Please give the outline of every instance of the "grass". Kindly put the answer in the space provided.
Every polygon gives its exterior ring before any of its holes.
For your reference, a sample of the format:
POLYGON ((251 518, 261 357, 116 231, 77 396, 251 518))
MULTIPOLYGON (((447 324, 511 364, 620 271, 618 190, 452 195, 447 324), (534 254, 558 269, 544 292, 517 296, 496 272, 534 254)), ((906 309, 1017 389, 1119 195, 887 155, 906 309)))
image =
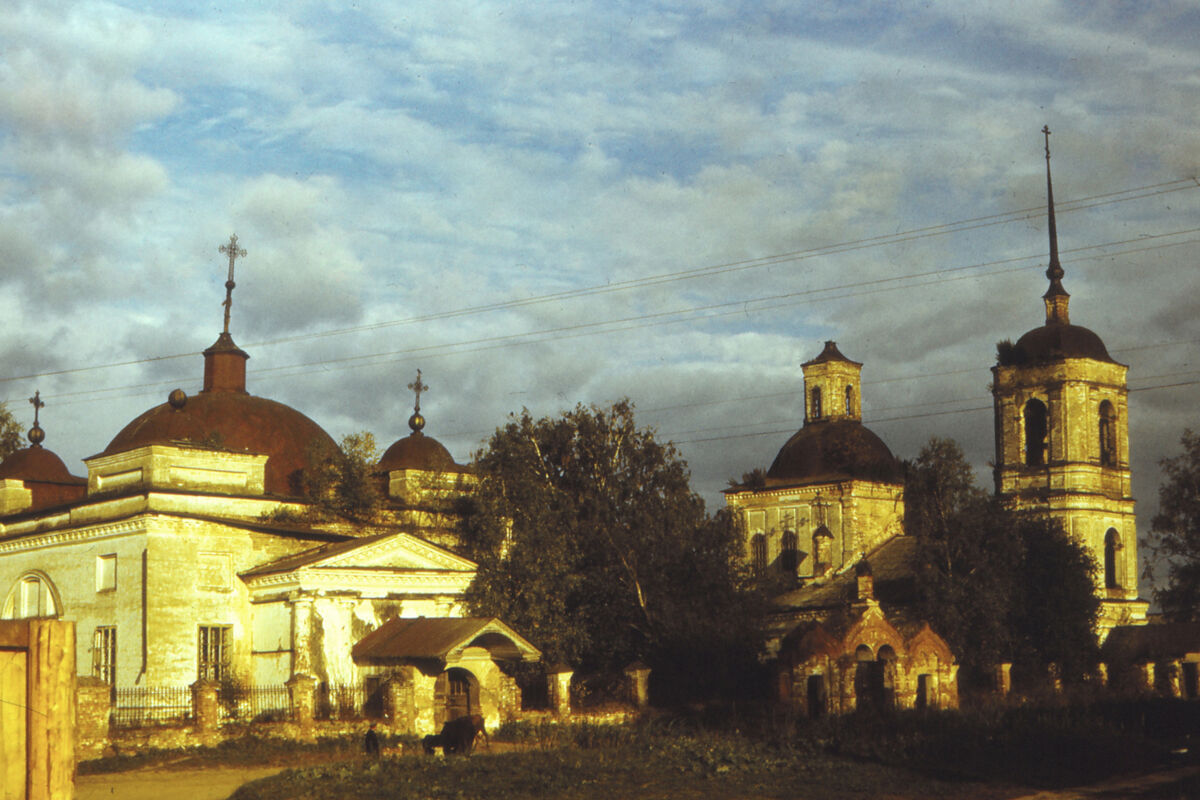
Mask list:
MULTIPOLYGON (((1175 701, 1132 701, 1034 707, 996 707, 957 712, 858 715, 820 720, 796 720, 764 713, 711 713, 705 716, 660 715, 621 725, 510 722, 493 736, 493 751, 472 757, 424 757, 412 739, 403 755, 374 760, 363 759, 358 738, 305 745, 248 737, 205 752, 161 754, 171 766, 278 764, 294 768, 243 787, 233 796, 238 800, 334 800, 425 798, 684 798, 966 798, 995 799, 1019 796, 1035 789, 1073 786, 1174 765, 1199 764, 1190 742, 1200 751, 1200 704, 1175 701), (1186 745, 1187 755, 1171 754, 1186 745)), ((1146 797, 1176 797, 1183 784, 1146 797)))

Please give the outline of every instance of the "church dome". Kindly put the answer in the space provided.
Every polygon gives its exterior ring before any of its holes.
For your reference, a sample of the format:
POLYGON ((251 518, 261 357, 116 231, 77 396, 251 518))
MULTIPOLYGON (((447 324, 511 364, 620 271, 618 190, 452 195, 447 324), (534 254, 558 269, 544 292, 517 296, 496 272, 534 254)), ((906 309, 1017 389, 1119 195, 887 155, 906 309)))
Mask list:
POLYGON ((12 452, 0 465, 0 479, 12 479, 35 482, 71 484, 87 483, 85 479, 71 474, 62 459, 51 451, 36 445, 12 452))
POLYGON ((171 392, 167 402, 144 412, 118 433, 101 455, 110 455, 153 444, 198 446, 227 451, 267 455, 263 485, 267 493, 284 496, 299 496, 302 492, 301 475, 313 458, 337 449, 336 443, 321 427, 303 414, 282 403, 248 394, 245 390, 245 363, 249 356, 238 348, 227 331, 222 333, 215 344, 204 352, 204 388, 196 397, 189 397, 180 390, 171 392))
POLYGON ((398 440, 387 449, 379 462, 378 469, 382 472, 413 469, 434 472, 467 472, 465 467, 456 463, 447 448, 434 438, 424 435, 419 429, 398 440))
POLYGON ((899 483, 903 480, 900 464, 880 438, 855 419, 828 419, 807 424, 791 437, 778 453, 766 476, 768 486, 800 485, 854 479, 899 483))
POLYGON ((202 392, 196 396, 187 398, 177 407, 173 402, 164 403, 141 414, 118 433, 102 453, 108 455, 152 444, 205 446, 220 450, 267 455, 263 487, 268 493, 286 496, 299 496, 302 492, 300 477, 314 453, 334 451, 338 447, 330 435, 305 415, 281 403, 249 394, 226 392, 202 392))
POLYGON ((1089 329, 1081 326, 1052 322, 1024 333, 1013 347, 1010 356, 1004 359, 1015 364, 1045 363, 1070 358, 1086 358, 1109 362, 1113 361, 1100 337, 1089 329))

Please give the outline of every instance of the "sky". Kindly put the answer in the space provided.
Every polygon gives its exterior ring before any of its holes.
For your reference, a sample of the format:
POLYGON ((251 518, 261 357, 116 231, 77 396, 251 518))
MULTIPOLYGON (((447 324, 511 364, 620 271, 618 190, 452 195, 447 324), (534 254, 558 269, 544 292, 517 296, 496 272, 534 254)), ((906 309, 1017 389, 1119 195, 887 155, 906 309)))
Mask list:
POLYGON ((1097 3, 713 2, 280 2, 212 4, 0 0, 0 397, 28 428, 37 390, 46 442, 79 475, 126 423, 176 389, 200 390, 203 351, 221 331, 227 260, 217 249, 235 232, 248 255, 238 261, 230 332, 249 355, 248 390, 300 409, 336 437, 370 430, 383 447, 407 433, 417 369, 429 388, 420 401, 427 428, 462 463, 522 407, 537 416, 630 397, 640 422, 676 443, 711 511, 730 479, 769 463, 803 418, 801 365, 830 341, 863 366, 863 419, 901 458, 913 458, 932 435, 957 439, 987 487, 994 445, 989 385, 996 344, 1042 324, 1047 248, 1043 125, 1049 125, 1059 241, 1073 322, 1098 332, 1115 359, 1129 365, 1131 458, 1142 533, 1155 509, 1162 457, 1176 455, 1184 428, 1200 428, 1200 320, 1198 316, 1200 9, 1190 2, 1097 3))

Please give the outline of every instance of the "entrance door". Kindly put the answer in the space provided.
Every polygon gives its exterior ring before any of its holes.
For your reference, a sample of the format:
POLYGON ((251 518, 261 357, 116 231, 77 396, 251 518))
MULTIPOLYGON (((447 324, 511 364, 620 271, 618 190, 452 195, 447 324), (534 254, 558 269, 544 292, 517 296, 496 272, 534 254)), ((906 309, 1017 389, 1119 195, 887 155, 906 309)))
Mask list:
POLYGON ((810 675, 807 679, 807 697, 808 715, 813 718, 821 717, 825 714, 827 707, 827 696, 825 675, 810 675))
POLYGON ((439 675, 435 688, 436 715, 438 726, 452 720, 478 713, 478 691, 476 679, 469 671, 461 668, 452 668, 439 675))

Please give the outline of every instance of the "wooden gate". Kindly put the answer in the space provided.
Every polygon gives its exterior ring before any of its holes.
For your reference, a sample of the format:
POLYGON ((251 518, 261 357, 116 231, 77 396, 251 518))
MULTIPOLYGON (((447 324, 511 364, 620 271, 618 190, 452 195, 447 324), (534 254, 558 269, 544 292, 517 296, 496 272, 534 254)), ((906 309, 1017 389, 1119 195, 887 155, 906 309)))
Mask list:
POLYGON ((75 762, 75 622, 52 619, 23 619, 19 620, 0 620, 0 796, 5 800, 54 800, 73 797, 75 762))

